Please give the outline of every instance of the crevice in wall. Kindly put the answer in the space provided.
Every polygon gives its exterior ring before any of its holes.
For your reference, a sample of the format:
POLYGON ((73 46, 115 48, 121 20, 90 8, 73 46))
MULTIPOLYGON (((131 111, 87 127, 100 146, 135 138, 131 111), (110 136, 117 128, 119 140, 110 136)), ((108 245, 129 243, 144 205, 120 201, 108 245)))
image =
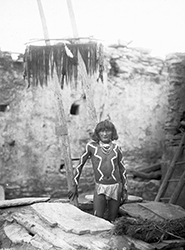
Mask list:
POLYGON ((66 174, 65 165, 64 159, 63 161, 62 159, 59 169, 60 174, 66 174))

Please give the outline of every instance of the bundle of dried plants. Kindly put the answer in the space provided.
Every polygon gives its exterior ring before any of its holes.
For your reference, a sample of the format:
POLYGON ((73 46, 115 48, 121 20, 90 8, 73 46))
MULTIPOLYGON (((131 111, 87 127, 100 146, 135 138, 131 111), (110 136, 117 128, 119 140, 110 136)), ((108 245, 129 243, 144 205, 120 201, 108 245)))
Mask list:
POLYGON ((158 242, 164 240, 180 239, 184 239, 185 237, 185 218, 181 219, 171 220, 158 221, 154 221, 146 219, 138 218, 127 217, 123 216, 124 217, 121 217, 116 221, 113 229, 113 233, 116 235, 125 235, 150 243, 158 242))

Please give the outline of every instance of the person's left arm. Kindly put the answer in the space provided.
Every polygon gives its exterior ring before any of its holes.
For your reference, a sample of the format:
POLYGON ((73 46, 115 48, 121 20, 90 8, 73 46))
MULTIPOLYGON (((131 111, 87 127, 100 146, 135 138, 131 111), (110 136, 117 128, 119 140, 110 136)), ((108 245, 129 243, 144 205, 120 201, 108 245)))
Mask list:
POLYGON ((122 151, 120 147, 118 147, 118 162, 120 174, 121 181, 123 186, 122 187, 123 199, 126 200, 128 196, 127 189, 127 180, 126 171, 124 159, 122 151))

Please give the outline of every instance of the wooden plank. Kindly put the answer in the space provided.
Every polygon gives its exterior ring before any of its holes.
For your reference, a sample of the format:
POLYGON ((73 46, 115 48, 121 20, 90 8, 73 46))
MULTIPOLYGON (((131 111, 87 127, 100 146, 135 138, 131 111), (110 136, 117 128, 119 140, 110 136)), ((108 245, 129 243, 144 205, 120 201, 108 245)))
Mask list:
POLYGON ((49 198, 51 197, 31 197, 29 198, 21 198, 8 200, 0 201, 0 208, 14 207, 17 206, 27 205, 40 202, 45 202, 51 199, 49 198))
POLYGON ((170 179, 169 182, 179 182, 179 179, 170 179))
POLYGON ((133 171, 129 171, 136 177, 139 177, 145 179, 157 179, 161 178, 161 170, 150 172, 152 173, 147 173, 139 171, 131 170, 133 171))
POLYGON ((182 162, 177 162, 176 165, 180 165, 185 164, 185 161, 180 161, 182 162))
POLYGON ((140 166, 135 168, 136 171, 141 171, 142 172, 149 173, 153 171, 156 171, 161 169, 161 166, 162 162, 158 163, 148 166, 144 166, 146 167, 140 166))

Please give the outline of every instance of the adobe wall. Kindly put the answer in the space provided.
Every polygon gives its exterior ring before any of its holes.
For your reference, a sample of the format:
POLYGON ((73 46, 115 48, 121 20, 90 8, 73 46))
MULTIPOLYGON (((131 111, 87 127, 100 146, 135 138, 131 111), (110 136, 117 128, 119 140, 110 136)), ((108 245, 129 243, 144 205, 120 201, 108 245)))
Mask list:
MULTIPOLYGON (((59 108, 58 110, 55 94, 50 84, 46 87, 34 87, 27 88, 27 83, 23 78, 23 65, 12 61, 1 53, 0 64, 0 108, 6 107, 0 114, 0 166, 1 178, 0 183, 5 187, 6 193, 6 198, 12 198, 26 196, 35 196, 50 195, 53 197, 64 197, 67 193, 67 185, 61 148, 61 140, 57 137, 56 128, 56 124, 60 123, 58 116, 59 108)), ((93 86, 94 103, 97 112, 98 120, 109 118, 114 122, 117 128, 119 136, 119 143, 125 153, 128 168, 134 166, 141 160, 150 163, 157 160, 162 157, 163 147, 165 136, 164 126, 167 117, 168 103, 168 96, 170 88, 167 78, 167 69, 164 61, 160 59, 151 57, 149 53, 140 50, 121 48, 108 48, 105 52, 105 64, 104 83, 96 81, 96 76, 94 77, 93 86)), ((89 133, 87 125, 89 121, 87 112, 86 101, 84 97, 83 87, 80 83, 77 89, 70 85, 66 85, 63 91, 63 100, 68 126, 72 158, 79 157, 83 150, 86 142, 89 140, 89 133), (73 115, 71 112, 72 103, 76 105, 77 109, 73 115)), ((80 186, 80 190, 87 191, 92 190, 94 184, 91 166, 87 164, 83 172, 80 186)), ((77 162, 73 161, 75 167, 77 162)))

